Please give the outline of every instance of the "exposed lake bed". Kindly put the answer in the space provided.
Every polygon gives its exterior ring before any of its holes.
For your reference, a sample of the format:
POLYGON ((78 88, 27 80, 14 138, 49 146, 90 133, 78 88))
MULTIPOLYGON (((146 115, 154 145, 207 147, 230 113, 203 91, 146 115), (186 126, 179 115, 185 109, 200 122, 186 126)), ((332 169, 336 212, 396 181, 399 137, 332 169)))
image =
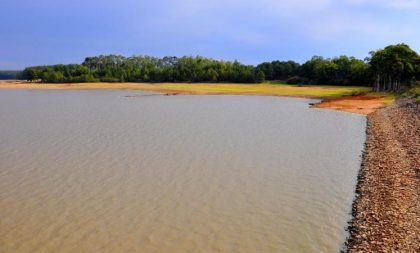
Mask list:
POLYGON ((238 96, 152 96, 148 93, 136 91, 114 91, 4 90, 0 92, 1 100, 0 165, 1 241, 5 252, 35 252, 50 251, 71 252, 77 249, 83 252, 114 252, 118 251, 167 252, 233 252, 339 252, 347 235, 344 229, 349 219, 365 136, 366 118, 360 115, 310 109, 308 105, 316 100, 272 97, 238 96))

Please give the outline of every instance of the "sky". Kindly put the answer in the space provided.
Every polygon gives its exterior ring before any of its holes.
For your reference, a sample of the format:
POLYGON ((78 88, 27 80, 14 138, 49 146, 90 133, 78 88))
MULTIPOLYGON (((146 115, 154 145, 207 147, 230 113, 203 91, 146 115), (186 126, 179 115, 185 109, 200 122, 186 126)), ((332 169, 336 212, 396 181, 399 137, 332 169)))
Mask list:
POLYGON ((405 43, 420 53, 420 0, 1 0, 0 31, 0 69, 6 70, 21 69, 28 66, 67 63, 82 63, 85 57, 106 54, 166 56, 200 56, 226 60, 237 60, 246 64, 257 64, 264 61, 281 60, 293 60, 301 63, 316 55, 331 57, 342 55, 354 56, 362 59, 368 56, 370 51, 379 49, 391 44, 405 43))

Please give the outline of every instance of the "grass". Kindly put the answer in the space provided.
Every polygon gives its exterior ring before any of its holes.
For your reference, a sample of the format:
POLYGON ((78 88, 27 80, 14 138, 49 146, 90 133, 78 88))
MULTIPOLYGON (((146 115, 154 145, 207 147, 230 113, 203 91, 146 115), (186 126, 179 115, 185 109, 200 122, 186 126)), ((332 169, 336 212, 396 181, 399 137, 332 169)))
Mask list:
POLYGON ((392 103, 401 96, 399 93, 385 92, 371 92, 366 95, 372 96, 381 97, 385 103, 386 104, 390 104, 392 103))
POLYGON ((364 94, 370 92, 372 88, 364 87, 350 87, 338 86, 316 85, 308 85, 304 86, 284 84, 279 83, 247 84, 217 83, 85 83, 63 84, 54 84, 28 83, 23 82, 19 83, 0 83, 0 88, 13 88, 36 89, 131 89, 171 93, 190 94, 227 94, 250 95, 260 95, 289 96, 315 98, 331 98, 352 95, 364 94))
POLYGON ((408 90, 401 94, 399 95, 402 97, 413 97, 417 100, 415 101, 420 104, 420 85, 419 85, 415 86, 415 87, 408 90))
POLYGON ((417 103, 419 103, 420 105, 420 86, 419 86, 414 89, 414 90, 416 98, 417 103))
POLYGON ((367 87, 349 87, 327 86, 302 86, 282 84, 271 84, 267 83, 261 84, 215 84, 179 83, 175 84, 163 83, 161 84, 138 84, 142 89, 158 91, 160 90, 167 91, 203 94, 227 94, 260 95, 289 96, 323 98, 331 98, 370 92, 372 90, 367 87))

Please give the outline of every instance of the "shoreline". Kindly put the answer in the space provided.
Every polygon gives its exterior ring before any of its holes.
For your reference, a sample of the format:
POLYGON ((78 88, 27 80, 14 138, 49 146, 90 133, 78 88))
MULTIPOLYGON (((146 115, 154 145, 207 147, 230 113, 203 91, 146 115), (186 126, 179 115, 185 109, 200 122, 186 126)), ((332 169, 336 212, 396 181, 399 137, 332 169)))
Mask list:
POLYGON ((400 99, 395 104, 377 111, 368 116, 367 138, 360 171, 358 176, 355 199, 352 205, 352 218, 348 228, 350 235, 346 243, 346 253, 363 252, 420 252, 420 207, 419 194, 420 184, 419 180, 420 170, 420 106, 416 104, 414 99, 400 99))
POLYGON ((245 95, 268 96, 293 97, 301 98, 318 99, 323 100, 311 106, 314 108, 329 109, 365 115, 367 115, 393 102, 394 96, 387 94, 369 94, 369 88, 365 87, 327 86, 316 85, 304 86, 291 85, 256 84, 199 83, 159 83, 155 84, 145 83, 72 83, 56 84, 34 83, 22 81, 0 81, 0 89, 44 89, 51 90, 58 89, 62 90, 73 89, 87 90, 104 89, 133 90, 141 90, 145 91, 158 92, 164 95, 245 95), (364 95, 354 95, 360 93, 368 93, 364 95))

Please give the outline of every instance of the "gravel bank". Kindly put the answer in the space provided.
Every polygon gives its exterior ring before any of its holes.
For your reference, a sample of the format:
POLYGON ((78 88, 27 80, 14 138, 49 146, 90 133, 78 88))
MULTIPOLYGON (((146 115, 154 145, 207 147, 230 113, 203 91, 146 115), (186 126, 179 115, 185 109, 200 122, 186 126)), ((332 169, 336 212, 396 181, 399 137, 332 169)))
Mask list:
POLYGON ((391 106, 378 110, 368 116, 367 140, 366 147, 356 191, 357 196, 353 206, 353 219, 349 228, 350 234, 347 251, 351 253, 358 252, 420 252, 420 161, 420 106, 416 104, 413 99, 401 99, 391 106))

